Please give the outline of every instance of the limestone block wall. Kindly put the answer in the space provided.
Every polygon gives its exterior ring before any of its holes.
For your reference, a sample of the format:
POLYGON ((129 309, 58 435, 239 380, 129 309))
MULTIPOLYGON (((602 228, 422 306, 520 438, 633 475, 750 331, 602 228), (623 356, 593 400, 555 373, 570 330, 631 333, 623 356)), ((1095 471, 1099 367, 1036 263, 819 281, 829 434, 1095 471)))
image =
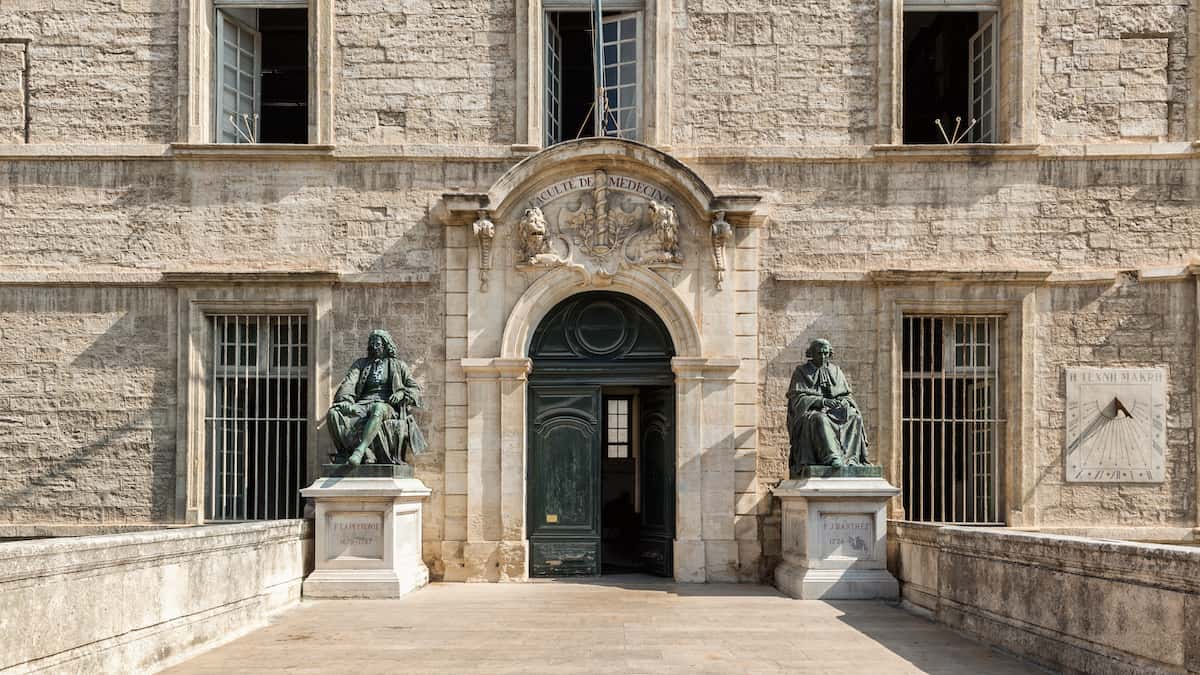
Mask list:
POLYGON ((24 138, 26 105, 25 100, 26 93, 25 58, 26 45, 22 42, 0 42, 0 143, 24 143, 24 138))
POLYGON ((471 0, 429 1, 395 3, 372 0, 338 0, 335 4, 339 80, 335 106, 335 130, 340 143, 412 143, 509 144, 515 141, 515 12, 513 3, 490 3, 471 0))
MULTIPOLYGON (((891 108, 891 56, 881 57, 881 34, 888 43, 893 0, 866 3, 809 1, 790 3, 675 0, 669 5, 671 35, 660 42, 670 52, 655 67, 665 70, 656 80, 670 91, 648 91, 667 105, 671 129, 660 137, 673 146, 837 146, 870 144, 890 136, 879 112, 891 108)), ((516 79, 521 43, 515 5, 471 0, 414 1, 336 0, 332 3, 334 136, 342 144, 417 144, 508 145, 516 141, 521 102, 516 79)), ((1196 107, 1188 60, 1195 51, 1194 7, 1184 0, 1093 2, 1046 0, 1018 13, 1016 0, 1005 0, 1002 71, 1022 74, 1001 79, 1001 122, 1037 128, 1013 142, 1188 141, 1188 109, 1196 107), (1036 101, 1019 100, 1028 90, 1036 101)), ((65 8, 46 0, 19 0, 0 7, 0 40, 29 40, 24 55, 30 67, 31 143, 170 143, 178 140, 179 105, 189 86, 180 74, 180 1, 130 0, 79 3, 65 8)), ((0 68, 0 90, 14 85, 14 47, 5 46, 0 68)))
MULTIPOLYGON (((175 140, 176 89, 178 84, 177 47, 178 4, 172 0, 137 0, 81 2, 67 5, 39 0, 20 0, 0 6, 0 39, 28 38, 27 54, 31 75, 28 82, 32 120, 30 143, 163 143, 175 140)), ((9 59, 0 61, 0 83, 15 77, 9 59)))
MULTIPOLYGON (((423 389, 423 408, 416 412, 418 423, 429 444, 429 451, 415 460, 415 476, 434 491, 423 506, 423 552, 434 576, 441 577, 441 543, 444 537, 445 509, 445 421, 443 401, 445 394, 444 332, 445 328, 444 295, 435 284, 404 287, 377 287, 346 285, 336 287, 333 298, 333 348, 330 385, 335 388, 353 361, 365 355, 367 337, 372 329, 381 328, 388 330, 399 346, 401 356, 413 369, 414 376, 423 389)), ((318 433, 327 434, 327 429, 321 428, 318 433)), ((329 461, 323 455, 318 461, 329 461)))
POLYGON ((903 600, 950 627, 1064 673, 1172 673, 1200 671, 1200 644, 1195 626, 1200 625, 1200 548, 1153 545, 991 529, 934 526, 894 522, 889 532, 890 568, 900 581, 903 600))
POLYGON ((1186 109, 1194 84, 1189 77, 1189 53, 1194 53, 1195 29, 1189 27, 1189 2, 1174 0, 1149 4, 1128 0, 1113 2, 1074 2, 1070 0, 1041 0, 1039 30, 1041 67, 1037 101, 1043 141, 1188 140, 1186 109))
MULTIPOLYGON (((1036 366, 1027 376, 1036 395, 1029 405, 1030 453, 1021 466, 1024 476, 1009 494, 1022 502, 1024 525, 1064 527, 1105 526, 1162 528, 1159 535, 1197 526, 1195 432, 1193 428, 1194 349, 1196 342, 1195 289, 1187 276, 1154 281, 1153 268, 1185 264, 1200 246, 1197 204, 1200 186, 1194 164, 1187 162, 1045 161, 944 165, 916 163, 728 163, 700 168, 707 178, 731 192, 769 184, 778 190, 762 233, 759 346, 762 362, 758 462, 761 527, 765 538, 778 531, 767 497, 770 485, 786 476, 787 445, 785 390, 793 367, 804 361, 804 348, 815 337, 831 337, 866 417, 872 457, 889 459, 897 450, 883 432, 892 400, 878 393, 890 372, 881 355, 891 348, 890 319, 869 271, 893 269, 1040 270, 1061 274, 1035 290, 1035 319, 1024 329, 1036 366), (1063 471, 1065 366, 1165 366, 1170 372, 1167 480, 1162 485, 1067 485, 1063 471), (1100 270, 1100 280, 1071 279, 1077 270, 1100 270)), ((947 297, 985 299, 1001 290, 981 279, 942 293, 947 297)), ((764 551, 769 557, 777 544, 764 542, 764 551)))
POLYGON ((1037 523, 1046 526, 1115 525, 1132 527, 1185 526, 1195 523, 1197 493, 1194 420, 1195 344, 1197 334, 1195 284, 1188 280, 1158 282, 1123 276, 1116 284, 1046 288, 1039 292, 1038 330, 1037 399, 1035 404, 1037 493, 1031 499, 1038 513, 1037 523), (1097 485, 1065 482, 1064 464, 1066 367, 1083 365, 1102 367, 1164 367, 1167 372, 1167 430, 1166 481, 1162 484, 1097 485))
POLYGON ((174 519, 176 368, 173 292, 159 288, 60 288, 40 286, 0 286, 0 503, 0 526, 34 523, 85 524, 133 522, 169 522, 174 519))
POLYGON ((671 142, 680 145, 840 145, 874 143, 879 11, 877 2, 832 2, 810 1, 785 3, 694 0, 674 3, 674 44, 670 94, 673 112, 671 142))
POLYGON ((152 672, 183 660, 199 651, 263 626, 271 615, 299 602, 303 577, 312 568, 313 542, 312 523, 300 520, 283 520, 97 536, 0 543, 0 669, 21 672, 152 672))

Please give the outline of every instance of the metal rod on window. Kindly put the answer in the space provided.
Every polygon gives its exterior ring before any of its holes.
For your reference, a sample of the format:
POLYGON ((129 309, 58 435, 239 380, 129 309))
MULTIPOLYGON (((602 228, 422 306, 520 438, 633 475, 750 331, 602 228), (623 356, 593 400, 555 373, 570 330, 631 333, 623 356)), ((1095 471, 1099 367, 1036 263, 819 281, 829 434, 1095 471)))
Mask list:
POLYGON ((239 431, 238 426, 241 397, 241 392, 239 386, 239 376, 241 371, 242 353, 241 349, 242 335, 240 316, 233 315, 235 365, 233 375, 233 406, 231 410, 232 448, 229 464, 231 468, 227 474, 225 507, 223 509, 225 519, 230 519, 230 516, 236 517, 237 466, 239 443, 239 431))
POLYGON ((244 520, 249 518, 247 495, 250 452, 250 440, 249 427, 251 415, 250 372, 253 353, 252 354, 251 316, 247 315, 242 318, 243 326, 244 350, 243 363, 240 372, 242 402, 240 423, 242 431, 242 445, 239 457, 240 467, 238 488, 239 492, 239 499, 237 503, 238 519, 244 520))
POLYGON ((264 353, 263 346, 265 342, 262 327, 262 315, 256 315, 256 340, 258 347, 256 351, 254 382, 255 403, 254 444, 253 458, 255 494, 253 502, 253 518, 258 519, 266 514, 260 512, 259 505, 261 493, 264 488, 264 481, 259 479, 262 469, 260 433, 264 408, 263 407, 262 393, 260 388, 262 384, 260 368, 264 353))
POLYGON ((604 136, 603 129, 604 112, 606 108, 604 97, 605 96, 604 79, 602 28, 603 30, 602 0, 594 0, 593 19, 594 84, 595 88, 594 136, 599 137, 604 136))
MULTIPOLYGON (((294 453, 294 446, 292 438, 292 432, 295 425, 293 409, 295 394, 298 390, 295 374, 295 362, 293 344, 296 331, 293 327, 293 319, 298 318, 290 315, 287 318, 287 336, 288 384, 286 391, 286 416, 288 428, 287 467, 285 482, 285 502, 284 517, 292 517, 295 499, 294 494, 292 457, 294 453)), ((296 441, 298 444, 299 436, 297 429, 296 441)))
MULTIPOLYGON (((989 504, 991 511, 991 522, 1000 522, 1000 517, 998 511, 999 473, 998 422, 992 422, 992 431, 989 435, 991 440, 990 462, 991 466, 991 481, 989 486, 990 494, 989 504)), ((1000 317, 993 317, 989 331, 988 348, 989 356, 993 356, 990 361, 998 367, 999 357, 998 344, 1000 321, 1000 317)), ((989 410, 999 411, 999 368, 994 368, 992 372, 996 374, 991 381, 994 394, 991 398, 989 410)), ((999 414, 991 414, 992 419, 999 419, 999 414)))
MULTIPOLYGON (((969 517, 967 513, 966 495, 964 495, 964 518, 970 522, 977 522, 977 514, 975 508, 977 488, 977 469, 976 462, 978 453, 979 417, 979 390, 977 372, 974 367, 972 371, 971 405, 970 418, 971 440, 969 455, 968 470, 964 472, 964 488, 969 487, 970 499, 972 506, 969 517)), ((972 331, 976 332, 978 328, 978 318, 972 317, 972 331)), ((972 345, 972 365, 976 366, 974 355, 974 345, 972 345)))
POLYGON ((950 398, 947 394, 947 377, 952 368, 956 370, 955 337, 955 323, 954 319, 942 320, 943 347, 941 351, 943 361, 940 377, 940 390, 941 420, 939 424, 939 437, 937 467, 938 480, 937 481, 938 521, 946 521, 945 496, 946 439, 948 426, 953 435, 952 416, 948 407, 950 398))
POLYGON ((209 408, 210 423, 209 434, 207 438, 208 454, 207 469, 210 474, 207 500, 206 519, 213 519, 216 512, 216 490, 218 471, 217 467, 218 449, 223 443, 223 438, 218 436, 217 431, 219 427, 220 410, 217 406, 217 370, 221 360, 219 349, 222 326, 220 316, 213 316, 210 328, 212 332, 212 349, 209 361, 210 373, 210 384, 211 404, 209 408))
POLYGON ((276 514, 273 493, 277 492, 277 481, 270 480, 274 467, 273 457, 272 432, 275 398, 272 394, 272 367, 276 345, 276 317, 272 315, 267 315, 267 327, 266 344, 268 348, 265 360, 265 378, 262 383, 265 399, 262 409, 266 412, 267 420, 263 423, 264 447, 262 455, 263 469, 263 475, 266 480, 263 486, 263 517, 269 519, 274 519, 276 514))
MULTIPOLYGON (((908 479, 904 493, 907 513, 910 520, 916 516, 912 498, 913 474, 912 447, 913 443, 912 424, 913 413, 912 398, 912 384, 911 377, 901 377, 902 392, 904 399, 902 413, 903 428, 902 433, 902 446, 907 452, 902 452, 903 470, 907 471, 908 479)), ((915 351, 913 343, 914 335, 911 317, 905 316, 902 320, 902 326, 901 345, 903 353, 904 368, 909 375, 913 372, 912 363, 915 351), (906 350, 902 337, 907 334, 909 339, 906 350)))
MULTIPOLYGON (((919 441, 918 470, 920 485, 918 492, 918 511, 921 520, 928 520, 924 507, 925 503, 925 425, 923 421, 918 428, 919 441)), ((918 380, 920 417, 926 417, 925 390, 926 365, 925 358, 925 343, 927 338, 926 323, 929 317, 921 317, 920 321, 921 329, 921 335, 919 357, 919 366, 923 372, 918 380)))

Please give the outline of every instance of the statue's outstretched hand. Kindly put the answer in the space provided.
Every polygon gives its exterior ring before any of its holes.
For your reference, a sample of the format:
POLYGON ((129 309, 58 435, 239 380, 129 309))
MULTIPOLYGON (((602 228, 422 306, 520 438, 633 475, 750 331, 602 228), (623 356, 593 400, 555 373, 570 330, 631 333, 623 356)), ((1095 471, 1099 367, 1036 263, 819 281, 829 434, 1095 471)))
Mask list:
POLYGON ((341 401, 334 405, 335 409, 344 414, 349 414, 352 410, 353 404, 348 401, 341 401))

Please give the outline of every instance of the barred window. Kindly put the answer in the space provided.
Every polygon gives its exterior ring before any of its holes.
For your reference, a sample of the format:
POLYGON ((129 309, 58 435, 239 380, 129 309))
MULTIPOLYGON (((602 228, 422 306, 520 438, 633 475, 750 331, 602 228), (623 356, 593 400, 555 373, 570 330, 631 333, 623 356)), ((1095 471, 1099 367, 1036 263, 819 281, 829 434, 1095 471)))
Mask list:
POLYGON ((301 516, 300 488, 305 477, 308 419, 308 318, 302 315, 210 315, 208 319, 212 337, 211 367, 206 398, 206 516, 208 520, 238 520, 292 518, 301 516))
POLYGON ((905 316, 903 320, 902 369, 902 424, 903 458, 902 476, 905 510, 909 520, 977 524, 1002 524, 1001 470, 1004 414, 1001 397, 999 336, 1002 324, 1000 316, 905 316))

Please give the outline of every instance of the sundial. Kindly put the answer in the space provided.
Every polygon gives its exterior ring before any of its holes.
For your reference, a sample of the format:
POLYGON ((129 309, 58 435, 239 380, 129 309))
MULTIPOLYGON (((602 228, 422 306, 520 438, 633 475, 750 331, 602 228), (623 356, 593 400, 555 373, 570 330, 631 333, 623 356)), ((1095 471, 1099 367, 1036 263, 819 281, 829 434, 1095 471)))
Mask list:
POLYGON ((1066 450, 1065 454, 1066 480, 1072 482, 1163 482, 1165 475, 1166 404, 1166 377, 1163 369, 1149 368, 1067 368, 1066 450))

